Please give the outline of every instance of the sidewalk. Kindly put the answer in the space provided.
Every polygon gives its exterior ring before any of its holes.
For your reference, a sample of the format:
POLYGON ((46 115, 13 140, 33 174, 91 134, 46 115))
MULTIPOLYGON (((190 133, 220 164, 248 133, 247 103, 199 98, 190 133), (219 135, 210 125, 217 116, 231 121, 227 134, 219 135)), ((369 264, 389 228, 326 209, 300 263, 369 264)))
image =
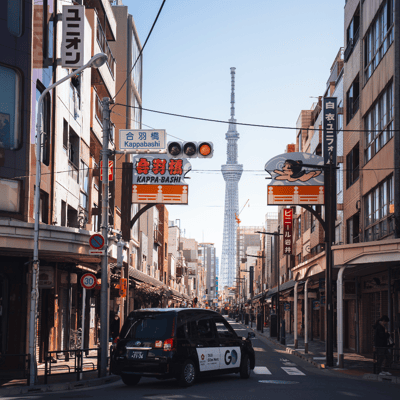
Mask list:
POLYGON ((298 348, 294 349, 294 335, 286 332, 286 345, 282 344, 275 338, 270 337, 269 327, 264 327, 263 333, 255 329, 257 324, 253 323, 253 328, 250 324, 246 327, 256 333, 256 336, 261 337, 277 347, 284 350, 289 354, 295 355, 312 364, 318 368, 327 369, 346 375, 350 377, 374 381, 382 381, 400 384, 400 370, 390 370, 393 376, 381 376, 373 373, 373 356, 367 357, 348 351, 344 353, 344 368, 340 368, 336 367, 337 363, 337 352, 334 350, 334 367, 328 367, 326 364, 326 358, 325 343, 318 340, 313 340, 308 342, 308 353, 305 353, 304 342, 304 337, 298 336, 298 348))
POLYGON ((75 359, 71 358, 67 361, 64 359, 58 359, 56 363, 51 363, 52 373, 48 377, 47 384, 45 384, 45 364, 38 364, 38 383, 33 386, 27 386, 27 379, 12 379, 12 377, 7 380, 5 376, 1 374, 4 370, 0 372, 0 399, 9 396, 24 394, 30 394, 44 392, 53 392, 71 390, 97 386, 118 381, 121 377, 114 375, 108 375, 99 379, 97 370, 93 370, 92 362, 97 362, 85 357, 84 362, 81 380, 77 381, 77 373, 66 373, 69 369, 73 371, 75 359))

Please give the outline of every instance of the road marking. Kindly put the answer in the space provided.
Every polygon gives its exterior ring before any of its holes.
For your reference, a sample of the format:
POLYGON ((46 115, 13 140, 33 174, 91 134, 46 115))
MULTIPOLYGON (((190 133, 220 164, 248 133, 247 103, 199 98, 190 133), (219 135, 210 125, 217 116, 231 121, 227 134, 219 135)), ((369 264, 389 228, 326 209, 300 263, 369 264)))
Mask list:
POLYGON ((280 367, 289 375, 306 375, 295 367, 280 367))
POLYGON ((266 350, 262 348, 258 347, 253 347, 254 351, 262 352, 266 352, 266 350))
POLYGON ((291 362, 284 362, 283 364, 287 367, 295 367, 296 365, 295 363, 291 362))
POLYGON ((270 375, 272 374, 267 367, 259 366, 257 367, 255 367, 253 371, 254 371, 255 374, 259 374, 270 375))
POLYGON ((301 382, 291 381, 273 380, 261 380, 257 381, 260 383, 275 384, 296 384, 301 382))

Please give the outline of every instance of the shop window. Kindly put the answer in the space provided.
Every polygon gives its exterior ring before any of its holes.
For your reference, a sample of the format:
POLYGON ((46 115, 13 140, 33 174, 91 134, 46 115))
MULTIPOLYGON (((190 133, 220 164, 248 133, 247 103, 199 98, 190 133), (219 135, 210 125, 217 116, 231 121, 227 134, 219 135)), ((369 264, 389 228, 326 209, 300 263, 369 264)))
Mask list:
POLYGON ((0 65, 0 85, 1 89, 0 94, 0 147, 11 150, 16 150, 20 145, 21 140, 20 133, 20 114, 21 108, 19 105, 21 83, 20 80, 20 76, 16 70, 0 65))

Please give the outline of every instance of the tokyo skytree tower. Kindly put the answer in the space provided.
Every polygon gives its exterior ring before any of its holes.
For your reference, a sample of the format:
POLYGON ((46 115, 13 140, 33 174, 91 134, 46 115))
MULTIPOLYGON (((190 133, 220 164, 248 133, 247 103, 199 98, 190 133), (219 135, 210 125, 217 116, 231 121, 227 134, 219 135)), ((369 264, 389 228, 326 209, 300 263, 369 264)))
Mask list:
POLYGON ((226 133, 227 147, 227 160, 226 164, 221 166, 221 170, 226 183, 223 240, 219 286, 223 289, 226 286, 233 287, 236 273, 236 250, 237 246, 236 237, 237 225, 234 213, 238 214, 239 210, 238 199, 238 183, 241 177, 243 170, 243 165, 238 164, 238 155, 237 142, 239 138, 239 134, 236 129, 235 108, 234 109, 235 97, 235 68, 231 67, 231 115, 228 132, 226 133))

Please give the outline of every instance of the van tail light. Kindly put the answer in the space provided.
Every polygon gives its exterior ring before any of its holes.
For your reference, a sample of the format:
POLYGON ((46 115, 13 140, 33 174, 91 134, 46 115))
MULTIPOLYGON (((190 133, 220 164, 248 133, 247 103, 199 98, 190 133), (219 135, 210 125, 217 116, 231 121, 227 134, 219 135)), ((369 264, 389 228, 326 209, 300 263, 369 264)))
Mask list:
POLYGON ((113 344, 117 344, 119 339, 118 335, 115 339, 114 337, 113 344))
POLYGON ((171 338, 164 341, 163 351, 170 351, 175 350, 175 339, 173 338, 171 338))

